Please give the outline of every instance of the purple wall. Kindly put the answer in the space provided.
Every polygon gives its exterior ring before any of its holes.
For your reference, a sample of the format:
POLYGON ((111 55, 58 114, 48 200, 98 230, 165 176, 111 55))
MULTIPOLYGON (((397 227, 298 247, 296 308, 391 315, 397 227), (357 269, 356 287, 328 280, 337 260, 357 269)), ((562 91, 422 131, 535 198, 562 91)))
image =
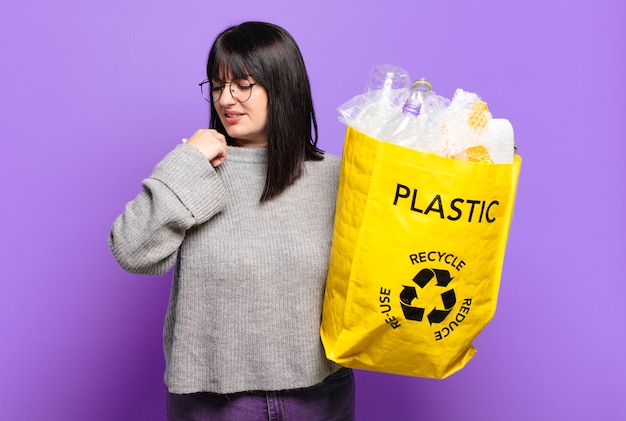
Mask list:
POLYGON ((321 131, 321 147, 340 154, 344 127, 337 121, 335 108, 362 89, 368 70, 377 63, 392 63, 406 68, 415 77, 429 77, 438 93, 450 97, 457 86, 481 94, 495 117, 510 119, 524 160, 496 316, 475 342, 479 354, 462 371, 443 381, 358 372, 358 420, 529 420, 626 420, 626 340, 625 211, 626 127, 622 116, 626 91, 626 7, 621 0, 550 2, 534 0, 513 3, 504 1, 404 0, 382 3, 326 0, 300 4, 275 0, 216 4, 198 0, 20 1, 1 4, 0 174, 2 181, 2 278, 0 316, 0 420, 164 420, 161 333, 171 277, 130 276, 117 267, 105 243, 110 225, 156 162, 186 136, 207 124, 207 106, 198 92, 208 48, 216 33, 228 25, 249 19, 268 20, 285 26, 300 43, 310 72, 321 131))

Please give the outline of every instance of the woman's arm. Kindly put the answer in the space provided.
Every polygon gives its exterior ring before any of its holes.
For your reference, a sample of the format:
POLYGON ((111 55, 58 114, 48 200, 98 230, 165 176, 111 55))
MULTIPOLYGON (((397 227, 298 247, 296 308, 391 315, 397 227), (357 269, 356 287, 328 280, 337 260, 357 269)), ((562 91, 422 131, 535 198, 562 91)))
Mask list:
POLYGON ((181 144, 164 158, 155 168, 151 176, 142 182, 143 189, 136 198, 128 203, 123 213, 115 220, 108 240, 110 249, 121 267, 130 273, 159 274, 167 272, 175 262, 178 249, 184 238, 186 231, 193 226, 205 222, 226 207, 227 195, 223 185, 216 172, 208 159, 198 148, 188 144, 181 144))

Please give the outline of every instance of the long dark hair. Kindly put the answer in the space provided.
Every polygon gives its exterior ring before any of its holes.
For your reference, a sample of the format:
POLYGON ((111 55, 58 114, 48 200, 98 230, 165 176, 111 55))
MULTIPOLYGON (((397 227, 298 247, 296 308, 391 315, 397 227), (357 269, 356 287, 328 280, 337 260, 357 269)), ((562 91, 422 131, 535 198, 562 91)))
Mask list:
MULTIPOLYGON (((277 196, 302 175, 305 160, 323 160, 323 151, 317 147, 318 135, 309 79, 301 52, 294 39, 285 29, 273 24, 261 22, 245 22, 239 25, 230 27, 218 35, 210 51, 207 64, 207 78, 211 81, 218 80, 225 75, 229 75, 234 79, 244 79, 251 76, 266 89, 268 96, 268 120, 267 124, 268 146, 268 165, 265 186, 260 201, 266 201, 277 196)), ((211 104, 210 127, 225 135, 229 146, 235 142, 228 136, 213 104, 211 104)))

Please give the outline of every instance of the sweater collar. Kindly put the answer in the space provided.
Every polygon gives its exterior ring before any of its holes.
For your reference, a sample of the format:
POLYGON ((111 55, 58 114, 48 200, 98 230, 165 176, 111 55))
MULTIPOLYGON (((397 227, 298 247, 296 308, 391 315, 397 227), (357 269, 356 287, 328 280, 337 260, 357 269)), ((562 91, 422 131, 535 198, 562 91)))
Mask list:
POLYGON ((261 163, 266 163, 268 158, 268 153, 267 148, 242 147, 232 146, 228 146, 228 155, 226 159, 236 161, 242 162, 261 163))

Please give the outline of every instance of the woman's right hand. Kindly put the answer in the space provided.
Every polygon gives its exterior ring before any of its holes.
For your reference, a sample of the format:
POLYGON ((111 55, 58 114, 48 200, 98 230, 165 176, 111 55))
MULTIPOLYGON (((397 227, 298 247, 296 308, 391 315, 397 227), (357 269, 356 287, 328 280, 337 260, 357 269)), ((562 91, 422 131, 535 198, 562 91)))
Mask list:
POLYGON ((213 167, 217 167, 226 159, 227 153, 227 145, 225 137, 214 129, 199 129, 185 142, 188 144, 197 148, 203 154, 213 167))

